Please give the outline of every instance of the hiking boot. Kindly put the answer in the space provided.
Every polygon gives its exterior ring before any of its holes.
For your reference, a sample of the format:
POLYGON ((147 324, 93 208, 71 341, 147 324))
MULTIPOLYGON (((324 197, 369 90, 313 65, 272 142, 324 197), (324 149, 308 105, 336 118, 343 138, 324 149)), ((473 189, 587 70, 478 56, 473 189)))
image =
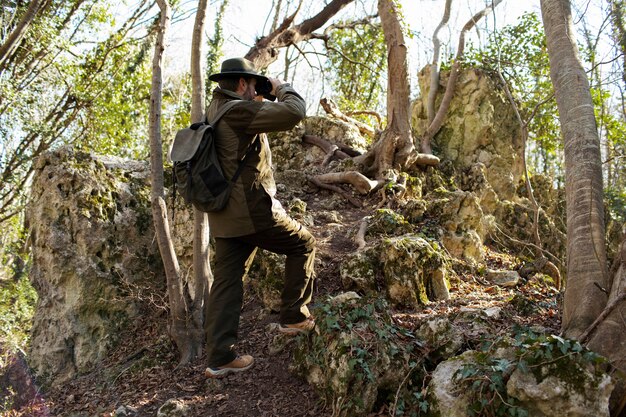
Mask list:
POLYGON ((310 317, 305 320, 301 322, 293 324, 280 324, 278 328, 279 332, 290 335, 295 335, 301 333, 307 333, 314 329, 315 325, 315 322, 313 318, 310 317))
POLYGON ((230 373, 241 372, 246 370, 250 368, 254 363, 254 358, 249 355, 244 355, 242 356, 237 356, 234 360, 229 363, 219 367, 210 367, 206 368, 205 373, 205 377, 210 378, 217 378, 225 376, 230 373))

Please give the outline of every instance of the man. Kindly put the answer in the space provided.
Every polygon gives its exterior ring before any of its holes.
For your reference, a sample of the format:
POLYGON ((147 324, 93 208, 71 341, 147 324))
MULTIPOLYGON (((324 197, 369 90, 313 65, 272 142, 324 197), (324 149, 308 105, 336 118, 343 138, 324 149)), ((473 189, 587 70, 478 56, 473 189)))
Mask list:
POLYGON ((279 331, 289 334, 311 331, 316 325, 307 308, 312 296, 314 275, 315 239, 302 225, 290 218, 275 197, 276 188, 272 171, 271 152, 265 132, 289 130, 305 117, 305 101, 288 83, 259 74, 251 62, 240 57, 223 61, 220 72, 208 78, 219 83, 219 87, 214 90, 212 100, 207 109, 207 117, 210 121, 226 103, 236 99, 236 104, 224 114, 216 126, 216 145, 219 159, 226 178, 232 178, 242 158, 249 152, 240 175, 235 184, 229 202, 223 211, 208 214, 211 233, 215 239, 214 279, 205 313, 205 327, 207 338, 208 367, 205 372, 206 377, 220 377, 229 373, 248 370, 255 360, 249 355, 238 355, 232 349, 236 341, 243 296, 243 278, 246 262, 258 247, 286 256, 284 288, 281 295, 280 323, 279 331), (257 95, 255 87, 269 81, 272 87, 271 94, 277 97, 277 102, 264 101, 257 95))

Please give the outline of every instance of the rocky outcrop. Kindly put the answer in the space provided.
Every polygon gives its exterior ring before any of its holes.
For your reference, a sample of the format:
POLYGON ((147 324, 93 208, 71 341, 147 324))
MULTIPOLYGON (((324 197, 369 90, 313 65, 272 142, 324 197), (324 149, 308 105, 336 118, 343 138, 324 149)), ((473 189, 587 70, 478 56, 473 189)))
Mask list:
POLYGON ((469 350, 458 356, 440 363, 432 374, 427 397, 432 415, 444 415, 450 417, 465 417, 470 409, 476 415, 526 415, 530 417, 569 416, 579 417, 590 416, 609 416, 609 399, 613 386, 611 379, 602 369, 602 364, 593 353, 586 351, 578 343, 553 336, 535 338, 508 342, 487 352, 469 350))
MULTIPOLYGON (((395 394, 405 378, 409 376, 419 377, 422 368, 412 369, 411 352, 414 348, 409 337, 394 325, 389 313, 389 309, 382 299, 368 298, 361 299, 351 296, 336 298, 322 304, 314 314, 325 319, 319 321, 315 333, 311 335, 309 341, 302 340, 296 346, 292 368, 309 382, 331 406, 336 416, 358 416, 369 415, 377 401, 390 401, 387 397, 395 394)), ((405 382, 405 395, 413 384, 405 382)), ((410 396, 406 395, 409 400, 406 407, 410 406, 410 396)))
POLYGON ((43 376, 51 381, 60 382, 88 369, 102 359, 130 321, 140 313, 140 307, 134 293, 137 289, 147 286, 162 285, 163 279, 160 257, 155 243, 149 200, 148 164, 113 158, 97 157, 63 148, 39 158, 35 166, 31 200, 27 214, 32 243, 32 266, 30 278, 39 295, 31 335, 29 362, 39 376, 43 376))
POLYGON ((427 304, 431 300, 443 300, 449 298, 448 287, 448 278, 449 270, 446 264, 446 259, 437 248, 436 243, 431 243, 414 233, 380 239, 371 247, 361 252, 357 252, 341 263, 340 268, 340 275, 345 289, 357 289, 365 293, 376 294, 382 290, 392 305, 407 307, 427 304))
MULTIPOLYGON (((520 128, 510 105, 497 80, 477 69, 465 69, 459 76, 456 89, 442 128, 434 138, 432 144, 434 152, 442 160, 451 161, 459 170, 464 170, 477 163, 484 164, 487 180, 500 199, 510 200, 514 196, 517 185, 523 173, 520 128)), ((426 66, 418 75, 418 79, 422 95, 413 103, 412 116, 412 126, 416 137, 426 130, 427 124, 426 103, 430 87, 430 66, 426 66)), ((444 71, 441 75, 438 90, 437 106, 440 103, 450 74, 444 71)))

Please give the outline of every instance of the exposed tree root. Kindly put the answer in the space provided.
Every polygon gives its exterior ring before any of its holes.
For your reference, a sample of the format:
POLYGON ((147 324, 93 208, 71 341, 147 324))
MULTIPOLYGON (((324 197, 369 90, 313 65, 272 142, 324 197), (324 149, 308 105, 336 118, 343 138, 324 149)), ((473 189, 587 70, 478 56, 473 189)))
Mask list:
POLYGON ((418 165, 427 166, 437 166, 440 164, 440 160, 437 156, 430 154, 422 153, 418 153, 415 158, 415 160, 414 164, 418 165))
POLYGON ((351 184, 357 192, 364 195, 369 193, 385 182, 371 180, 359 172, 355 171, 348 171, 346 172, 336 172, 318 175, 315 178, 322 182, 327 184, 346 183, 351 184))
POLYGON ((376 130, 370 126, 346 115, 340 111, 335 102, 329 99, 323 98, 319 101, 321 105, 326 112, 326 113, 335 117, 338 119, 354 125, 358 128, 361 133, 362 134, 372 138, 376 135, 376 130))
POLYGON ((309 181, 318 187, 321 188, 336 192, 341 195, 347 200, 354 206, 358 208, 362 208, 362 203, 358 200, 354 198, 348 193, 340 187, 325 183, 321 182, 317 177, 308 177, 309 181))
POLYGON ((365 216, 362 220, 358 231, 356 237, 355 235, 355 240, 358 246, 357 251, 358 252, 362 250, 366 247, 365 235, 367 230, 368 222, 370 220, 370 216, 365 216))
POLYGON ((345 145, 337 145, 333 144, 326 140, 318 136, 310 135, 304 135, 302 139, 304 143, 316 146, 323 150, 327 154, 323 165, 327 165, 326 160, 330 161, 333 157, 340 160, 349 158, 352 156, 345 150, 351 150, 354 154, 359 152, 350 148, 345 145))
POLYGON ((369 115, 375 117, 378 121, 378 129, 382 130, 383 124, 382 118, 380 114, 374 111, 352 111, 345 113, 345 114, 350 117, 356 115, 369 115))

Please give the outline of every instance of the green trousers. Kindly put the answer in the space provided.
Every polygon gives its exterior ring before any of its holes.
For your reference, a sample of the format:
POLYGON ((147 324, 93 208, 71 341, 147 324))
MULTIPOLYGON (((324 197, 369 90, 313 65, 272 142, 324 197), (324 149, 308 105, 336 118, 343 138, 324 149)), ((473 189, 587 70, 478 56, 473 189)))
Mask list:
POLYGON ((237 358, 232 346, 236 343, 243 298, 243 278, 247 261, 250 256, 254 256, 257 247, 276 253, 286 255, 284 286, 281 295, 280 322, 284 324, 298 323, 310 316, 307 306, 312 297, 314 276, 315 238, 301 225, 293 219, 289 219, 279 225, 255 234, 232 238, 215 238, 214 278, 205 312, 205 327, 207 343, 208 366, 217 368, 237 358))

